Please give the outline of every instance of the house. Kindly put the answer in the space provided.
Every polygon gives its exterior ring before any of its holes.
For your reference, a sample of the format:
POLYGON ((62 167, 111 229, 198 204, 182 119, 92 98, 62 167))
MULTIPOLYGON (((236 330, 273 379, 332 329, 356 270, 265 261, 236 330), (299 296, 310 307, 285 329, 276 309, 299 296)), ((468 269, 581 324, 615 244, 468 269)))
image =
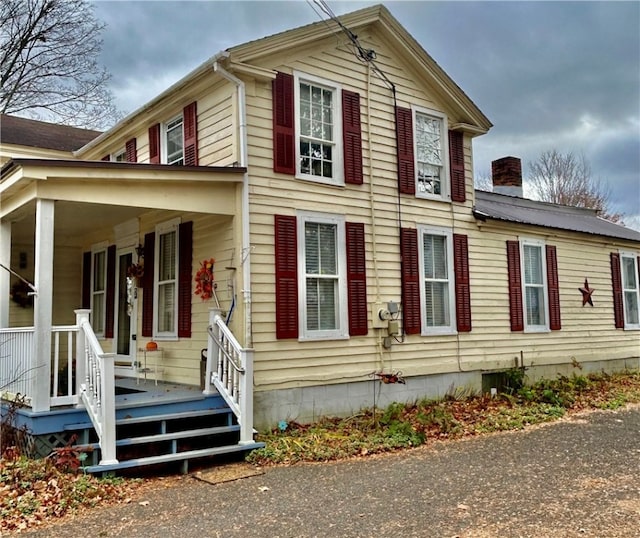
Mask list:
MULTIPOLYGON (((96 431, 102 455, 97 469, 116 468, 123 440, 115 428, 133 414, 115 392, 119 386, 154 394, 156 380, 175 391, 203 384, 207 399, 219 394, 235 416, 225 427, 240 426, 239 446, 252 447, 253 425, 266 428, 281 420, 309 421, 326 414, 346 414, 372 404, 441 396, 459 387, 487 391, 505 370, 523 366, 532 378, 572 372, 577 363, 586 371, 639 368, 639 233, 601 219, 595 211, 550 205, 522 199, 520 160, 510 156, 493 163, 494 194, 473 189, 472 140, 491 129, 490 121, 382 5, 340 16, 341 24, 320 22, 223 50, 108 131, 70 147, 25 151, 20 142, 2 143, 3 166, 0 184, 0 263, 33 282, 36 291, 32 309, 3 299, 0 308, 0 344, 13 362, 0 371, 5 379, 18 369, 37 372, 6 387, 7 394, 27 394, 32 417, 61 415, 72 405, 89 414, 87 429, 96 431)), ((0 269, 0 296, 7 298, 18 277, 0 269)), ((184 459, 209 454, 203 447, 183 454, 184 459)), ((12 129, 3 116, 2 138, 12 129)), ((154 432, 168 442, 169 431, 154 432)))

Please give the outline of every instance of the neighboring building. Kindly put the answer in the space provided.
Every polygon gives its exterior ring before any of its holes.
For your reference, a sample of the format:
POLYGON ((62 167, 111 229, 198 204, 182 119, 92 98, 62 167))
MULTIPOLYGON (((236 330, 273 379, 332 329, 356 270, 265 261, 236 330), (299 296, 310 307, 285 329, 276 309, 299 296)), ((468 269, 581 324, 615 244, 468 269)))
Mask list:
MULTIPOLYGON (((74 308, 89 308, 93 329, 105 351, 114 351, 118 375, 138 376, 139 346, 152 338, 163 347, 162 380, 199 385, 202 348, 207 347, 208 311, 216 302, 195 296, 194 278, 204 260, 215 259, 217 298, 240 345, 253 350, 254 419, 263 428, 280 420, 308 421, 325 414, 345 414, 373 404, 376 374, 401 373, 407 384, 383 384, 378 403, 440 396, 461 386, 479 390, 503 370, 524 365, 531 376, 568 373, 577 362, 587 371, 639 367, 638 271, 640 233, 600 219, 594 211, 556 206, 506 195, 473 191, 472 139, 490 130, 489 120, 383 6, 377 5, 339 18, 357 36, 357 45, 333 23, 321 22, 241 45, 219 53, 155 99, 69 155, 24 154, 12 138, 2 142, 2 150, 16 157, 4 165, 0 185, 1 261, 35 281, 39 294, 31 315, 45 325, 74 324, 74 308), (138 293, 126 294, 128 268, 136 264, 145 266, 138 293), (594 305, 582 303, 585 280, 594 305)), ((494 181, 514 195, 522 185, 518 159, 510 157, 494 162, 494 181)), ((2 301, 0 328, 31 324, 24 311, 2 301)), ((6 274, 0 272, 0 294, 8 298, 10 285, 6 274)), ((25 119, 2 127, 3 138, 25 119)))

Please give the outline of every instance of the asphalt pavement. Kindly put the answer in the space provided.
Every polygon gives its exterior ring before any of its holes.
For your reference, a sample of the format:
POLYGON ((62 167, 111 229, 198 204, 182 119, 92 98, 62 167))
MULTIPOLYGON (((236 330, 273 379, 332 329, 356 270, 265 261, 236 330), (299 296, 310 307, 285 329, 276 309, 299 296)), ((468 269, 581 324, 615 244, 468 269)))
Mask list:
POLYGON ((188 476, 167 487, 151 490, 129 504, 98 509, 46 529, 21 535, 32 537, 106 537, 255 538, 518 537, 640 537, 640 405, 622 410, 590 413, 527 430, 435 444, 395 454, 334 463, 267 468, 263 475, 213 485, 188 476))

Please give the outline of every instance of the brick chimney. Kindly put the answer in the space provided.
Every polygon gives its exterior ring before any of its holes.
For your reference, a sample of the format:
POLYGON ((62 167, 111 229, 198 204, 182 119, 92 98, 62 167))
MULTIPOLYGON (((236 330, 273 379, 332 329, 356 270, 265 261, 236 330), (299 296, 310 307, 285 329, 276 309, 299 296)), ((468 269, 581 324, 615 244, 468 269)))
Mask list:
POLYGON ((495 193, 519 197, 523 197, 521 160, 517 157, 507 156, 492 162, 492 174, 493 192, 495 193))

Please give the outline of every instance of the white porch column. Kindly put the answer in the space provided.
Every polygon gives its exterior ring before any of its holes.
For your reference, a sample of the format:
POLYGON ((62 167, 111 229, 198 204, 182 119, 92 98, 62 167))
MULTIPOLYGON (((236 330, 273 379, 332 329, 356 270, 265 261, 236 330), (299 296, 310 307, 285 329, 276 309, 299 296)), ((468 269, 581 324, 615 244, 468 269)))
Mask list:
POLYGON ((48 411, 50 407, 51 345, 52 313, 53 279, 54 225, 54 200, 38 199, 36 203, 35 252, 35 265, 34 282, 37 292, 34 303, 34 363, 35 369, 32 373, 32 408, 34 412, 48 411))
MULTIPOLYGON (((0 297, 4 298, 0 303, 0 328, 7 328, 9 325, 9 304, 10 282, 10 273, 0 267, 0 297)), ((3 219, 0 223, 0 263, 10 269, 11 253, 11 222, 3 219)))

